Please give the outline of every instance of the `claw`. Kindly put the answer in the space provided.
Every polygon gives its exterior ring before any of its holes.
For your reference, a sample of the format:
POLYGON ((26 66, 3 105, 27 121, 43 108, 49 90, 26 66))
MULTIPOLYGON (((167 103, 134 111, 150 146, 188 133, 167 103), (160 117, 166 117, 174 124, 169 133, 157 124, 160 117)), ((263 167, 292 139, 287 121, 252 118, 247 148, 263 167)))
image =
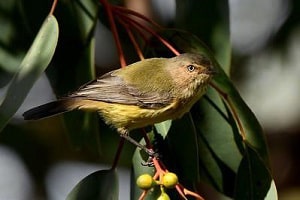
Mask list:
POLYGON ((155 152, 151 149, 146 149, 150 152, 147 152, 149 156, 148 160, 146 162, 142 162, 141 165, 150 167, 154 167, 155 166, 153 160, 155 157, 158 161, 159 159, 159 154, 155 152))

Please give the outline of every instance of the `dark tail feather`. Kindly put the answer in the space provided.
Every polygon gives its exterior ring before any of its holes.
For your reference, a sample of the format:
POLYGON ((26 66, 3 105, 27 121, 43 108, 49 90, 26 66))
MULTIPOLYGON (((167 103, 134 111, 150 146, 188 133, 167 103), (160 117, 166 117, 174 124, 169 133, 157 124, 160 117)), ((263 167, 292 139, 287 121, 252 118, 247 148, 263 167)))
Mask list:
POLYGON ((35 120, 43 118, 48 117, 65 112, 73 110, 75 108, 73 99, 61 99, 63 100, 54 101, 31 109, 23 113, 23 116, 25 120, 35 120))

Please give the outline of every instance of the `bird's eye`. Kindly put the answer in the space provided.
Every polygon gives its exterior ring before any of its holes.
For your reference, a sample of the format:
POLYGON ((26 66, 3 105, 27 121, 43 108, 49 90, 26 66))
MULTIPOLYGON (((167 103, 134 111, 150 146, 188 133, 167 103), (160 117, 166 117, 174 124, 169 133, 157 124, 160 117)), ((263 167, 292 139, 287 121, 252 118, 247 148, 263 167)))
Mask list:
POLYGON ((193 65, 189 65, 188 64, 187 69, 189 72, 193 72, 195 70, 195 66, 193 65))

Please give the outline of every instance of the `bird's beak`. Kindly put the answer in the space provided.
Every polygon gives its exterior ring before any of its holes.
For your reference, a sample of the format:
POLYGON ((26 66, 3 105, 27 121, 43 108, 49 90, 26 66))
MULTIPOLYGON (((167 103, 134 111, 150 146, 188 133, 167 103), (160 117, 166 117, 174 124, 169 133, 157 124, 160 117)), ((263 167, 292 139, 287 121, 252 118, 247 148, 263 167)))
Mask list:
POLYGON ((218 73, 218 71, 214 68, 210 67, 206 69, 202 72, 205 74, 210 75, 214 75, 218 73))

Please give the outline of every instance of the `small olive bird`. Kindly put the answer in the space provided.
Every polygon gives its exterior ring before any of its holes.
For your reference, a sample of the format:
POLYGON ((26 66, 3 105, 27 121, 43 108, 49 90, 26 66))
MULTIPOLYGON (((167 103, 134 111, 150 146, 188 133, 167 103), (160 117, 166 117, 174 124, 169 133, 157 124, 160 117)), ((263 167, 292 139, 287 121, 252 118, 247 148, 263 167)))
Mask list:
POLYGON ((74 92, 58 100, 30 109, 23 114, 25 120, 36 120, 76 109, 88 111, 97 111, 107 124, 115 128, 121 136, 127 139, 137 145, 138 144, 129 137, 129 131, 135 129, 151 125, 170 119, 175 119, 179 118, 189 111, 195 102, 197 102, 205 92, 209 82, 214 74, 212 63, 207 57, 201 54, 184 53, 172 58, 155 58, 145 59, 127 66, 127 67, 109 72, 98 78, 84 85, 74 92))

